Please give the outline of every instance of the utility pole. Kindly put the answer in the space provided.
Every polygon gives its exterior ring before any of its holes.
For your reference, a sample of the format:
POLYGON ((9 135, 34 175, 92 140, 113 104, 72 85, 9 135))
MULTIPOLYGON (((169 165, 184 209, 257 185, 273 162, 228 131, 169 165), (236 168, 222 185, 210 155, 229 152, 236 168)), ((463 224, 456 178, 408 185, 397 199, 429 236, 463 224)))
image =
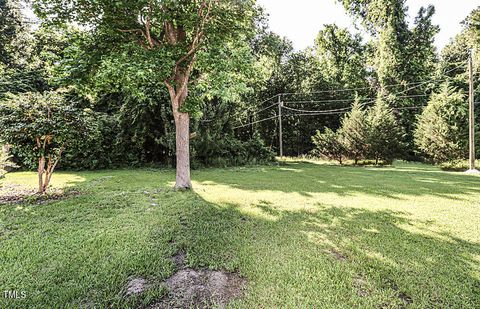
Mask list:
POLYGON ((281 158, 283 158, 283 141, 282 122, 282 108, 283 104, 281 94, 279 94, 278 97, 278 112, 279 130, 279 153, 281 158))
POLYGON ((469 76, 469 169, 466 173, 472 173, 476 174, 480 173, 475 167, 476 152, 475 149, 475 134, 474 99, 473 71, 473 58, 474 51, 472 48, 470 51, 468 66, 469 76))

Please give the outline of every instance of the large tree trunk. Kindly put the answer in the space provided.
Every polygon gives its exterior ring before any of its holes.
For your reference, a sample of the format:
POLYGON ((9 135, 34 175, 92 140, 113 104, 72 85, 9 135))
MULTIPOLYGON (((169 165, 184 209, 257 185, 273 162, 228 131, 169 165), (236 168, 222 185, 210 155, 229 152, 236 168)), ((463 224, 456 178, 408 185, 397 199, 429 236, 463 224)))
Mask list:
POLYGON ((187 189, 191 188, 190 167, 190 154, 189 145, 190 133, 189 128, 190 118, 188 113, 183 113, 176 111, 174 111, 176 130, 176 180, 175 189, 187 189))
POLYGON ((175 74, 175 81, 176 89, 170 86, 168 87, 171 96, 173 113, 175 122, 176 136, 176 180, 175 189, 190 189, 192 186, 190 176, 190 131, 189 127, 190 121, 190 115, 181 111, 181 109, 188 95, 188 85, 189 69, 177 68, 175 74))
MULTIPOLYGON (((191 189, 190 170, 190 152, 189 148, 190 140, 190 128, 189 130, 190 117, 188 113, 182 112, 182 107, 188 95, 188 88, 189 80, 195 61, 195 54, 203 32, 199 30, 197 34, 190 45, 190 50, 180 59, 176 62, 171 79, 167 79, 165 83, 168 89, 170 95, 176 130, 176 180, 175 189, 191 189)), ((185 44, 187 37, 184 27, 177 26, 170 22, 165 22, 165 33, 167 41, 172 45, 185 44)))

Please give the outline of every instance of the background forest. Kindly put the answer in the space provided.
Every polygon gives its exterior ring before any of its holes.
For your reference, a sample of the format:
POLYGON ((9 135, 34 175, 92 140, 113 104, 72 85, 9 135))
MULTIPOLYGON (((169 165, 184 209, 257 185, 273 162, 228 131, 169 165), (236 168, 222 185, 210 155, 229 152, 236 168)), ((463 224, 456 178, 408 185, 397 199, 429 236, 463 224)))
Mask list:
MULTIPOLYGON (((365 10, 364 1, 340 0, 346 10, 354 17, 366 36, 352 33, 333 24, 325 26, 318 34, 313 46, 299 52, 293 49, 291 42, 269 30, 267 17, 260 8, 255 7, 255 24, 245 29, 244 40, 228 46, 213 56, 216 73, 200 77, 191 89, 186 108, 192 106, 191 138, 192 166, 225 166, 272 161, 278 150, 278 102, 283 101, 283 138, 284 156, 319 155, 337 159, 390 161, 394 159, 429 160, 436 163, 466 158, 468 153, 468 80, 467 63, 470 48, 480 51, 480 7, 465 17, 463 30, 440 52, 434 46, 434 38, 440 28, 431 22, 436 9, 430 6, 419 11, 412 24, 408 23, 404 1, 393 0, 380 1, 374 9, 365 10)), ((12 132, 46 124, 19 120, 34 118, 39 120, 46 111, 41 108, 48 102, 60 113, 72 116, 56 120, 54 129, 68 136, 69 144, 64 148, 60 166, 64 168, 91 169, 150 164, 173 165, 175 161, 175 130, 167 89, 154 78, 153 66, 169 60, 160 54, 153 60, 147 57, 131 44, 125 43, 121 48, 109 49, 109 40, 88 29, 69 24, 61 25, 29 20, 22 14, 25 3, 14 0, 0 0, 0 93, 2 130, 0 140, 8 144, 15 163, 21 167, 32 168, 36 166, 36 156, 27 140, 16 138, 12 132)), ((476 52, 474 64, 480 63, 480 52, 476 52)), ((476 85, 475 94, 480 98, 480 85, 476 85)), ((480 67, 476 64, 474 73, 478 74, 480 67)))

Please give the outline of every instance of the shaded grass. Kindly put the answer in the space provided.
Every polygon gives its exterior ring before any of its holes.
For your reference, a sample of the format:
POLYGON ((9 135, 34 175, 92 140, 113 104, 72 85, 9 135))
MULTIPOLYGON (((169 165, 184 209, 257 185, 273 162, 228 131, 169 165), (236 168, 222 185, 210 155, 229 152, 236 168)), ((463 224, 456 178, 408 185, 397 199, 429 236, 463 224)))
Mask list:
MULTIPOLYGON (((0 205, 0 261, 4 266, 0 271, 0 289, 26 291, 28 298, 15 300, 0 299, 0 307, 56 307, 63 306, 130 307, 153 303, 165 293, 160 283, 175 271, 170 257, 179 250, 185 251, 188 266, 237 271, 250 282, 245 297, 232 303, 233 307, 391 307, 480 307, 480 222, 480 177, 444 172, 426 165, 399 163, 392 167, 372 168, 332 166, 318 163, 289 161, 280 166, 198 170, 193 173, 195 192, 175 192, 171 190, 173 171, 124 170, 59 174, 53 180, 55 186, 73 185, 82 195, 42 205, 0 205), (144 277, 154 284, 151 290, 135 298, 125 296, 124 289, 130 277, 144 277)), ((6 182, 27 182, 35 174, 15 173, 7 176, 6 182)))

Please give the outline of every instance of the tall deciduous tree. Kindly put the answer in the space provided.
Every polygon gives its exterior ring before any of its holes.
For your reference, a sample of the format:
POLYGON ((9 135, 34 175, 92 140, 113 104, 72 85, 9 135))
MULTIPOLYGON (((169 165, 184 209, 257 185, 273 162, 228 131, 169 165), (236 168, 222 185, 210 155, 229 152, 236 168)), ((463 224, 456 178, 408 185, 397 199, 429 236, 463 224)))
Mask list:
POLYGON ((405 60, 403 56, 409 34, 408 27, 406 20, 406 13, 405 0, 339 0, 348 12, 359 19, 369 33, 376 38, 375 47, 374 63, 380 86, 386 91, 385 86, 389 84, 394 84, 402 82, 402 73, 405 60))
MULTIPOLYGON (((176 188, 191 188, 190 171, 190 114, 196 110, 199 101, 194 99, 188 100, 189 88, 194 81, 204 88, 209 88, 213 82, 225 83, 227 74, 213 74, 221 65, 234 72, 235 68, 230 67, 227 60, 243 58, 225 52, 233 45, 245 42, 249 32, 253 27, 256 12, 254 0, 237 1, 233 0, 128 0, 119 1, 101 0, 42 0, 35 2, 36 11, 43 18, 56 23, 75 22, 89 28, 94 35, 94 51, 104 53, 103 60, 109 57, 110 67, 126 68, 126 63, 130 63, 130 69, 134 66, 136 82, 131 80, 132 74, 127 81, 129 89, 135 92, 140 80, 158 80, 157 87, 166 87, 169 93, 176 129, 176 188)), ((213 87, 216 94, 222 91, 213 87)))
MULTIPOLYGON (((467 66, 470 49, 475 49, 474 58, 474 74, 478 74, 480 71, 480 66, 476 64, 480 63, 480 37, 480 7, 471 12, 464 22, 464 29, 450 41, 441 52, 438 74, 438 78, 442 78, 446 75, 451 78, 450 81, 450 85, 468 92, 468 71, 467 66)), ((476 89, 475 98, 480 94, 480 88, 476 89)))
POLYGON ((362 41, 360 34, 352 34, 345 28, 340 28, 334 24, 328 24, 324 29, 319 32, 315 41, 315 52, 317 56, 322 74, 322 78, 329 82, 331 89, 344 88, 358 88, 366 86, 367 82, 367 69, 365 64, 366 58, 366 48, 362 41))
MULTIPOLYGON (((434 38, 440 29, 431 22, 435 11, 434 6, 422 7, 415 18, 413 27, 409 28, 407 20, 407 8, 405 0, 339 0, 348 12, 359 19, 373 38, 372 44, 373 48, 372 61, 379 86, 382 93, 386 94, 383 99, 387 101, 390 106, 409 106, 424 105, 426 101, 426 96, 431 90, 435 69, 436 53, 434 45, 434 38), (404 96, 411 96, 409 99, 404 96)), ((405 109, 398 113, 399 124, 405 128, 407 156, 413 156, 413 125, 417 111, 413 109, 405 109)))

